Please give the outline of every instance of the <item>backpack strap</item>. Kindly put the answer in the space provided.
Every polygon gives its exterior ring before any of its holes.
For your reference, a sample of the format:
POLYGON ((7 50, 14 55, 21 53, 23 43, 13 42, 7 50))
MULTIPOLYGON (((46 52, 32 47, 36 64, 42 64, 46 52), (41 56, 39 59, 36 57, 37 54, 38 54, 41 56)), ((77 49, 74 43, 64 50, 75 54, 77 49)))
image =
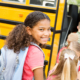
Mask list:
POLYGON ((0 60, 1 64, 1 68, 4 70, 5 70, 6 64, 6 50, 5 49, 7 48, 3 47, 1 50, 0 60))
POLYGON ((4 80, 4 76, 3 75, 5 70, 6 64, 5 56, 6 57, 4 46, 0 51, 0 80, 4 80))
POLYGON ((0 76, 2 71, 3 70, 4 64, 3 57, 1 53, 0 58, 0 76))
POLYGON ((33 45, 39 48, 43 53, 44 59, 45 57, 44 52, 42 50, 36 43, 31 42, 31 45, 33 45))

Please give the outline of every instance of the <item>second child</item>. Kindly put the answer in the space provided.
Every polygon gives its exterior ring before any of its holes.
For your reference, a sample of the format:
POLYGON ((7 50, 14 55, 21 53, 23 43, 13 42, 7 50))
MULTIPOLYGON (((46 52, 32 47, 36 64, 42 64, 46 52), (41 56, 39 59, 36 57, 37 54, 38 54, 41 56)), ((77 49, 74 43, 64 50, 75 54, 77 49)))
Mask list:
POLYGON ((48 80, 77 80, 77 68, 78 58, 77 54, 73 51, 69 49, 64 49, 61 53, 59 60, 59 62, 55 70, 50 73, 47 79, 48 80))

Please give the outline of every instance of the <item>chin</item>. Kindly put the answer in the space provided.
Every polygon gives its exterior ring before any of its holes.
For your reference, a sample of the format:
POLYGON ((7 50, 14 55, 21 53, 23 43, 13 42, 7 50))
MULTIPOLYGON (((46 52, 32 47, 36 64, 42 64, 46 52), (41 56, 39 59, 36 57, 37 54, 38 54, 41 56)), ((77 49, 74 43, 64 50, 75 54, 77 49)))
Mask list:
POLYGON ((47 43, 47 42, 45 43, 40 43, 44 45, 47 43))
POLYGON ((44 42, 40 42, 40 44, 44 45, 48 42, 46 41, 44 42))

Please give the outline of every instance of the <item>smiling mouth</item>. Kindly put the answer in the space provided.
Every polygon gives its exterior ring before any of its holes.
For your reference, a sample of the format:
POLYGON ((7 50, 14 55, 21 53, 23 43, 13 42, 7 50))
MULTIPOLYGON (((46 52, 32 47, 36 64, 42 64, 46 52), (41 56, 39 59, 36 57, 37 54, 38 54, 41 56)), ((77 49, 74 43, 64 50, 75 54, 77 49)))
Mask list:
POLYGON ((42 38, 43 41, 48 41, 49 38, 42 38))

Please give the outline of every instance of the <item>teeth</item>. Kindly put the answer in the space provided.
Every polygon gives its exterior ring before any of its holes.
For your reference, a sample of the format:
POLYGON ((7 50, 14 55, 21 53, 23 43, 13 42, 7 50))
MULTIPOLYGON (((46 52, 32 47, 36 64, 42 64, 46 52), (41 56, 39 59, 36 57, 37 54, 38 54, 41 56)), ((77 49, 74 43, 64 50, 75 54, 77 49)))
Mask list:
POLYGON ((48 40, 48 38, 41 38, 44 40, 48 40))

